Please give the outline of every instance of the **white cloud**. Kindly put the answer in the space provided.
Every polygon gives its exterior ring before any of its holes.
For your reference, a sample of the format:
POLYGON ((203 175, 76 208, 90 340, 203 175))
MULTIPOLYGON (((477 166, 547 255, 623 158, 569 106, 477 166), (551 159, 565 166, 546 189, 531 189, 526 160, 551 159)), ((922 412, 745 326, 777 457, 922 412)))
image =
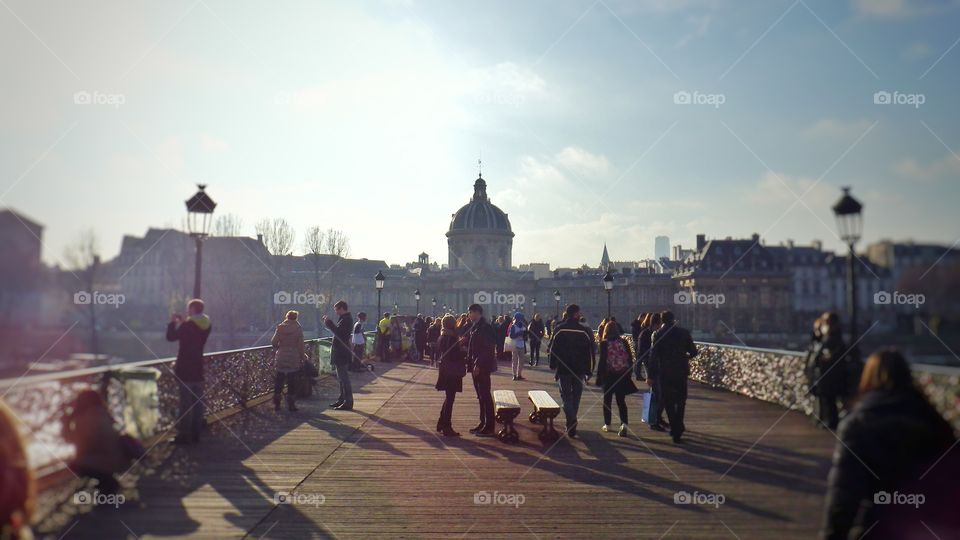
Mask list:
POLYGON ((930 46, 923 42, 914 42, 904 49, 901 53, 902 58, 909 61, 916 61, 930 56, 932 52, 930 46))
POLYGON ((814 123, 802 129, 801 134, 804 138, 811 139, 823 139, 838 140, 852 142, 866 132, 872 123, 864 119, 846 121, 834 118, 827 117, 818 120, 814 123))
POLYGON ((954 179, 960 174, 960 159, 949 153, 941 158, 923 164, 912 158, 904 158, 894 163, 893 168, 894 172, 899 176, 906 179, 927 182, 949 178, 954 179))
POLYGON ((704 36, 708 31, 712 21, 712 16, 708 14, 704 14, 700 15, 695 15, 688 17, 687 22, 693 25, 693 29, 679 39, 675 47, 679 48, 683 48, 691 42, 704 36))
POLYGON ((950 2, 930 0, 852 0, 851 7, 856 14, 862 17, 869 17, 891 19, 898 19, 907 17, 927 15, 939 12, 956 6, 956 2, 950 2))
POLYGON ((798 197, 802 197, 802 203, 797 203, 797 207, 824 208, 829 207, 837 197, 836 189, 822 181, 818 182, 815 178, 807 176, 793 176, 779 172, 767 171, 762 176, 746 194, 745 199, 750 202, 763 206, 774 205, 785 209, 794 203, 798 197))
POLYGON ((200 148, 204 151, 213 153, 226 151, 230 149, 230 145, 224 140, 211 135, 207 133, 202 133, 199 137, 200 148))
POLYGON ((555 157, 556 162, 586 180, 594 179, 599 176, 604 176, 609 174, 611 167, 608 159, 604 155, 591 153, 587 150, 577 146, 568 146, 561 150, 555 157))

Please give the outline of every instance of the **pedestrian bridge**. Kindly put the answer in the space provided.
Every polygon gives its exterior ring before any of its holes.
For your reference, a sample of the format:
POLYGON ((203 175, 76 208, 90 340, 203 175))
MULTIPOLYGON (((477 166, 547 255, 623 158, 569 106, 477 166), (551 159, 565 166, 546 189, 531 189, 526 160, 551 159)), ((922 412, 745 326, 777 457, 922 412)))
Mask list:
MULTIPOLYGON (((162 537, 231 538, 430 538, 471 537, 592 538, 812 538, 817 532, 835 436, 814 426, 800 404, 790 408, 774 402, 785 397, 767 383, 765 401, 723 389, 725 377, 741 380, 723 358, 742 360, 748 349, 709 346, 694 375, 711 383, 692 383, 687 409, 687 444, 674 445, 666 434, 651 431, 640 420, 640 394, 628 397, 632 433, 624 438, 598 430, 602 422, 601 393, 592 384, 584 390, 578 439, 543 444, 536 437, 540 428, 528 422, 527 390, 543 389, 558 397, 551 372, 544 367, 525 370, 526 381, 513 382, 508 367, 493 376, 493 389, 515 389, 524 409, 518 421, 520 444, 507 445, 494 438, 477 439, 466 432, 478 418, 478 405, 468 379, 454 409, 454 426, 464 437, 442 438, 434 430, 442 398, 433 388, 437 371, 424 364, 380 364, 375 371, 356 375, 354 412, 332 411, 326 405, 336 397, 336 381, 323 377, 314 396, 299 403, 300 412, 275 413, 266 396, 251 383, 217 380, 217 369, 207 371, 214 401, 233 394, 245 407, 215 409, 209 432, 198 446, 170 446, 164 430, 151 440, 150 453, 121 480, 127 487, 122 505, 78 505, 72 497, 81 482, 49 463, 38 532, 65 538, 139 538, 162 537)), ((234 365, 259 363, 259 348, 224 353, 234 365)), ((753 350, 752 355, 767 363, 791 362, 796 353, 753 350)), ((162 375, 159 398, 162 417, 166 408, 162 375)))

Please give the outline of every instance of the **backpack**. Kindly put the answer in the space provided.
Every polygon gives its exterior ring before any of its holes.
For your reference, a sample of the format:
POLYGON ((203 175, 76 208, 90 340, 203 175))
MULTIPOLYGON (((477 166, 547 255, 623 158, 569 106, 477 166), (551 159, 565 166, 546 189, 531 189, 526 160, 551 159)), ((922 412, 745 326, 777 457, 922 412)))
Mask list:
POLYGON ((618 339, 607 344, 607 353, 606 368, 608 372, 615 374, 620 374, 625 372, 629 369, 630 363, 630 356, 626 346, 622 339, 618 339))
POLYGON ((513 339, 522 339, 524 336, 525 329, 522 325, 512 324, 510 328, 510 337, 513 339))

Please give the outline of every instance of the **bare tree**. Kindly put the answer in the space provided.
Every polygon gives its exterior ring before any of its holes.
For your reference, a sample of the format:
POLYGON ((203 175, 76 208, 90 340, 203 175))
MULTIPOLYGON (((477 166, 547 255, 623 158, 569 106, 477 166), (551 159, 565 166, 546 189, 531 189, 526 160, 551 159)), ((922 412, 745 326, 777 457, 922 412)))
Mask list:
MULTIPOLYGON (((314 292, 319 294, 321 289, 321 267, 320 256, 324 254, 325 242, 325 238, 324 233, 319 226, 312 226, 307 229, 305 236, 303 248, 306 256, 311 262, 314 273, 314 283, 315 287, 314 292)), ((323 329, 320 304, 316 302, 315 309, 316 328, 318 335, 321 335, 323 329)))
POLYGON ((286 220, 282 218, 276 218, 270 219, 266 218, 259 221, 255 226, 257 234, 262 235, 264 244, 268 251, 275 256, 288 256, 292 254, 292 249, 295 238, 295 232, 286 220))
POLYGON ((326 232, 323 242, 324 248, 324 252, 339 257, 346 258, 350 256, 351 251, 349 238, 342 230, 330 228, 326 232))
POLYGON ((69 269, 82 278, 87 289, 79 294, 74 299, 87 299, 86 304, 80 303, 78 307, 86 305, 86 314, 88 319, 90 331, 90 351, 94 356, 98 355, 97 303, 92 299, 95 292, 95 282, 100 263, 98 236, 93 229, 88 229, 81 232, 75 241, 66 247, 64 253, 64 260, 69 269))
POLYGON ((225 214, 217 217, 214 223, 213 230, 213 235, 221 237, 231 237, 240 236, 243 226, 243 219, 234 214, 225 214))

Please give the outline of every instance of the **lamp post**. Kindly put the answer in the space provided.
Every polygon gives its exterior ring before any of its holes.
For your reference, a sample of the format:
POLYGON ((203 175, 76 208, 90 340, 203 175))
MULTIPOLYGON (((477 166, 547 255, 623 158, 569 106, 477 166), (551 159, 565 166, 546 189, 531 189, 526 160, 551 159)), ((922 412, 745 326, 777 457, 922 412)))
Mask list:
POLYGON ((607 295, 607 319, 611 318, 611 297, 613 286, 614 278, 608 270, 602 278, 603 286, 606 291, 607 295))
POLYGON ((394 315, 399 315, 399 307, 398 303, 395 303, 394 306, 394 315))
POLYGON ((434 296, 431 301, 432 310, 432 314, 434 318, 437 316, 436 312, 437 300, 434 296))
POLYGON ((202 247, 202 242, 209 234, 209 230, 212 223, 212 214, 217 204, 205 192, 206 185, 198 184, 199 191, 186 201, 187 213, 187 226, 189 234, 195 239, 196 252, 195 259, 195 274, 193 294, 193 298, 201 298, 202 247))
POLYGON ((554 295, 555 300, 556 304, 556 315, 555 313, 556 318, 559 318, 560 304, 561 298, 561 294, 559 290, 555 290, 554 295))
POLYGON ((849 323, 851 340, 857 340, 857 307, 855 255, 855 245, 860 240, 862 233, 862 204, 850 195, 850 187, 843 187, 843 195, 840 199, 832 208, 835 215, 841 239, 848 245, 847 276, 847 296, 849 323))
POLYGON ((382 315, 381 300, 382 294, 385 284, 385 278, 380 270, 375 277, 375 285, 377 292, 377 316, 378 320, 382 315))
POLYGON ((414 295, 416 302, 416 312, 418 316, 420 312, 419 306, 420 307, 421 294, 419 289, 418 289, 414 291, 414 295))
POLYGON ((536 314, 537 302, 536 298, 533 298, 532 301, 532 307, 533 309, 531 315, 532 316, 536 314))

